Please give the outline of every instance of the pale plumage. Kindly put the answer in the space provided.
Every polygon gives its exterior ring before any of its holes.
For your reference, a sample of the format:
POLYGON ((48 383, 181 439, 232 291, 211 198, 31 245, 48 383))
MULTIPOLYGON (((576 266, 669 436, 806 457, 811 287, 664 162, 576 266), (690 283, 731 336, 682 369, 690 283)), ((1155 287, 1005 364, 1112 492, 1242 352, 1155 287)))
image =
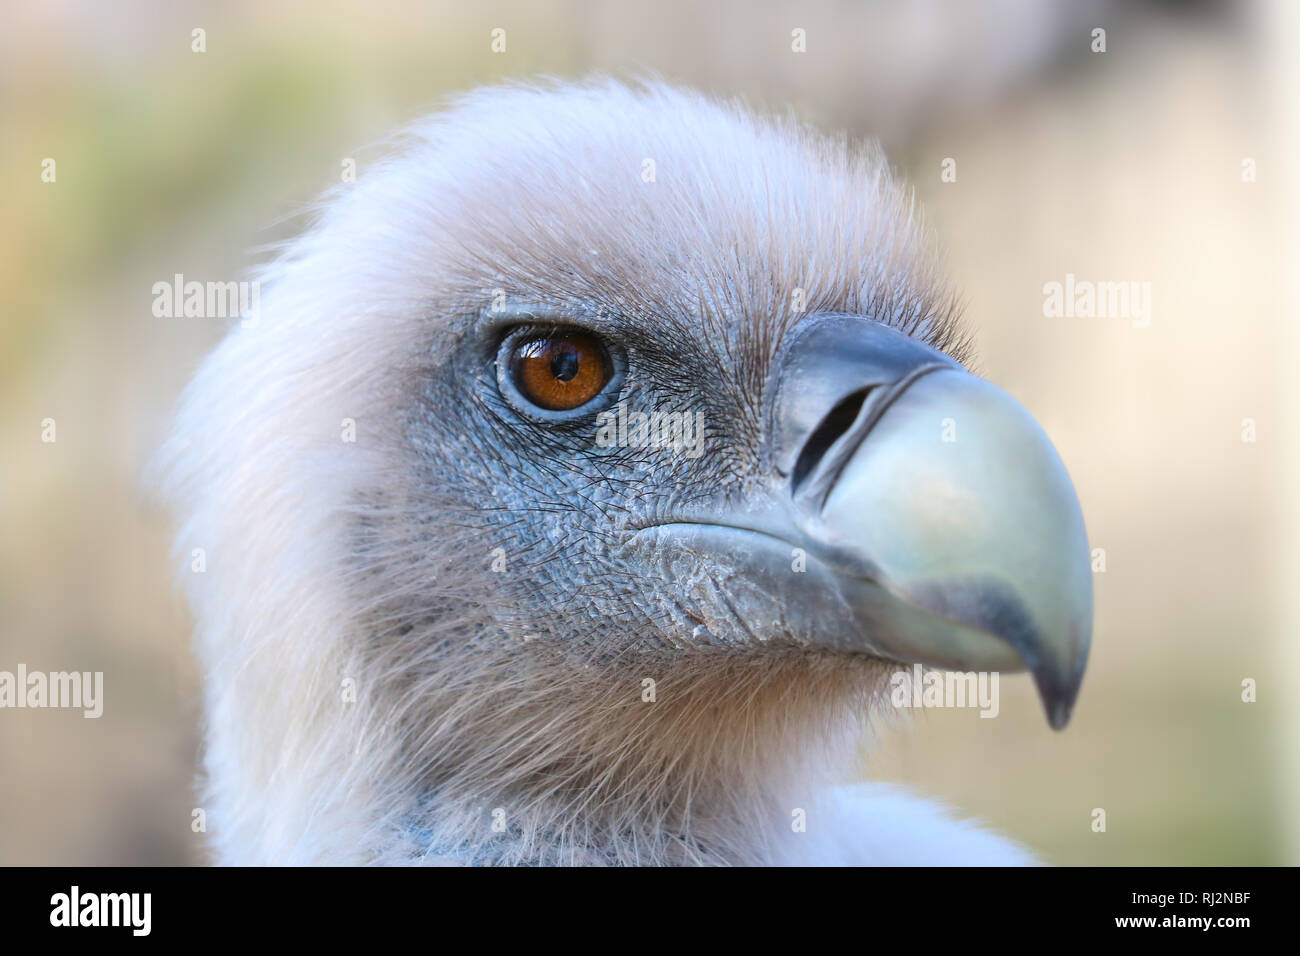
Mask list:
POLYGON ((767 596, 738 560, 672 567, 642 534, 708 501, 751 502, 773 486, 768 421, 772 370, 791 330, 816 314, 861 314, 961 360, 964 340, 911 208, 878 153, 666 87, 602 83, 480 90, 410 131, 388 159, 327 196, 317 221, 263 273, 260 322, 232 330, 188 388, 166 457, 180 555, 204 547, 208 571, 184 575, 205 673, 206 787, 210 839, 220 861, 248 863, 852 863, 1027 863, 1019 848, 892 789, 850 784, 889 666, 877 655, 826 645, 767 596), (503 329, 518 323, 574 323, 619 340, 628 365, 624 402, 701 409, 709 424, 709 450, 697 460, 627 450, 597 455, 589 431, 521 419, 497 393, 494 349, 503 329), (355 422, 356 442, 341 438, 344 419, 355 422), (794 811, 806 813, 806 833, 791 828, 794 811))

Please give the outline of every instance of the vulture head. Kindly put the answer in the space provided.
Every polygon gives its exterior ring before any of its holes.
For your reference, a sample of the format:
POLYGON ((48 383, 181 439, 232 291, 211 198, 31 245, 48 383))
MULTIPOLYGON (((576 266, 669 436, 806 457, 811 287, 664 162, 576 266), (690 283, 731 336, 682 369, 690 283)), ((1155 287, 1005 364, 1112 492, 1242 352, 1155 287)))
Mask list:
POLYGON ((1091 584, 1083 520, 1068 476, 1044 432, 1008 394, 967 371, 968 343, 913 208, 878 152, 666 86, 601 83, 479 90, 411 130, 386 159, 332 191, 309 228, 262 273, 260 317, 232 330, 189 385, 165 457, 205 682, 205 805, 209 841, 224 863, 552 863, 1015 862, 1028 858, 1018 847, 897 790, 853 782, 872 716, 889 712, 889 675, 912 661, 960 671, 1030 671, 1054 728, 1065 724, 1082 678, 1091 630, 1091 584))

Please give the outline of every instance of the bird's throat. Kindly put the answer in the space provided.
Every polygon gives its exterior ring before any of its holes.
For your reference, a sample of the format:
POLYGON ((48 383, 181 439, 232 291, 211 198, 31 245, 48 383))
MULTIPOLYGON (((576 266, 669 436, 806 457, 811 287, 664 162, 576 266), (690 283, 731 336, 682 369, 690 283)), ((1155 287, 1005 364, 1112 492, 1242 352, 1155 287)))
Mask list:
MULTIPOLYGON (((671 662, 633 664, 508 676, 508 669, 426 716, 425 730, 408 765, 423 769, 411 827, 416 852, 473 861, 510 863, 755 862, 765 843, 755 834, 788 826, 792 809, 812 796, 810 789, 842 772, 856 750, 860 727, 885 681, 883 664, 829 655, 732 655, 704 652, 671 662)), ((571 667, 557 654, 544 665, 551 668, 571 667)), ((526 666, 537 669, 545 657, 534 654, 526 666)))

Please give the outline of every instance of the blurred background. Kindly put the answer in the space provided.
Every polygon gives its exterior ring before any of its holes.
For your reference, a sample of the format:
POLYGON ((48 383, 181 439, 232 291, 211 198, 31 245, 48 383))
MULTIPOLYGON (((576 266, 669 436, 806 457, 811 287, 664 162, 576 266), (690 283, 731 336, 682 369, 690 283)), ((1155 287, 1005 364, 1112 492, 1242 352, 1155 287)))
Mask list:
POLYGON ((1094 548, 1103 548, 1091 666, 1072 725, 1060 735, 1048 729, 1027 677, 1004 679, 999 720, 980 720, 975 710, 934 711, 888 729, 866 759, 875 777, 904 782, 1016 837, 1056 864, 1300 864, 1300 605, 1300 396, 1294 267, 1300 250, 1295 127, 1300 18, 1288 2, 1144 3, 925 0, 909 3, 541 3, 251 2, 143 4, 50 1, 0 11, 0 669, 105 671, 105 715, 88 721, 78 711, 0 710, 0 864, 203 863, 202 838, 189 829, 199 731, 198 684, 183 603, 173 594, 167 517, 151 503, 140 474, 163 434, 177 392, 224 329, 221 320, 154 318, 152 284, 179 273, 201 280, 235 279, 301 226, 302 205, 338 179, 344 158, 355 158, 361 176, 386 133, 436 107, 446 93, 512 77, 652 74, 883 142, 941 238, 979 348, 979 368, 1036 413, 1074 475, 1094 548), (1070 275, 1091 281, 1151 283, 1151 319, 1046 317, 1043 286, 1070 275), (57 420, 57 442, 41 442, 42 419, 57 420), (1242 702, 1243 679, 1257 681, 1258 702, 1242 702), (1107 832, 1092 831, 1093 808, 1106 809, 1107 832), (505 29, 506 51, 491 52, 492 29, 505 29), (56 160, 56 181, 42 182, 44 159, 56 160), (941 179, 945 159, 955 160, 956 181, 941 179))

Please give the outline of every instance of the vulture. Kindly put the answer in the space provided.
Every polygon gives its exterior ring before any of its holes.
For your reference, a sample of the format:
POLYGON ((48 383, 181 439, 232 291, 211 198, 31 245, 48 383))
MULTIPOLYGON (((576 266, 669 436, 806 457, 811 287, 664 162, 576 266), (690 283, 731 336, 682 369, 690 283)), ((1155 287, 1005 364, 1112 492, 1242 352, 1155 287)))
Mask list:
POLYGON ((971 342, 924 225, 879 149, 666 84, 595 79, 480 88, 410 128, 377 160, 315 205, 312 223, 259 273, 259 321, 235 324, 188 384, 162 457, 203 682, 202 810, 213 859, 226 864, 653 865, 1034 864, 1022 846, 907 790, 861 779, 864 748, 891 713, 890 676, 916 664, 956 672, 1030 671, 1054 728, 1065 725, 1079 689, 1091 636, 1092 586, 1082 512, 1061 460, 1041 428, 1010 395, 970 372, 971 342))

